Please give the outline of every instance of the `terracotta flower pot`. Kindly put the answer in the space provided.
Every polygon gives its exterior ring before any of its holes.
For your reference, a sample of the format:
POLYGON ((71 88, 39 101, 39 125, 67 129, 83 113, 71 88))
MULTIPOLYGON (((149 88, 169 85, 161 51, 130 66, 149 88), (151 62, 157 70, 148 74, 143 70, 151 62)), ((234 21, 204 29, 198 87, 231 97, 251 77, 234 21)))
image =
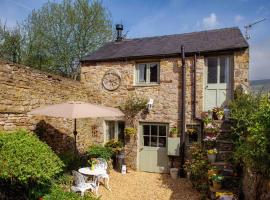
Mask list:
POLYGON ((214 132, 205 132, 205 136, 207 137, 211 137, 211 138, 216 136, 217 134, 214 132))
POLYGON ((213 181, 213 188, 217 190, 221 189, 222 187, 221 182, 219 182, 213 181))
POLYGON ((212 169, 208 170, 208 177, 212 177, 214 174, 218 174, 218 170, 216 169, 212 169))
POLYGON ((218 120, 222 120, 224 116, 222 115, 217 115, 218 120))

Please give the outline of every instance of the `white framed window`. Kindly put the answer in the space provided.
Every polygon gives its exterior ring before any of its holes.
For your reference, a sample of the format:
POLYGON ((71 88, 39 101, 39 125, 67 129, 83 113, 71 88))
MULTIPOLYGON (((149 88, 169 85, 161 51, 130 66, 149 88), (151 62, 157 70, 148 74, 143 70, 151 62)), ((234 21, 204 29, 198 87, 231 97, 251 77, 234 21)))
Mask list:
POLYGON ((142 146, 147 147, 162 147, 166 148, 167 144, 167 138, 168 126, 165 124, 144 123, 143 123, 141 126, 142 130, 142 146))
POLYGON ((105 143, 111 140, 116 140, 120 141, 124 143, 124 134, 125 122, 121 121, 105 121, 106 131, 105 129, 104 141, 105 143))
POLYGON ((208 66, 207 75, 207 84, 216 84, 229 83, 229 77, 230 73, 229 72, 231 65, 230 61, 231 57, 227 56, 219 56, 215 57, 208 57, 207 60, 207 68, 208 66))
POLYGON ((160 70, 159 63, 138 63, 136 67, 136 73, 135 77, 136 77, 135 81, 136 85, 154 84, 158 84, 159 82, 160 74, 160 70))

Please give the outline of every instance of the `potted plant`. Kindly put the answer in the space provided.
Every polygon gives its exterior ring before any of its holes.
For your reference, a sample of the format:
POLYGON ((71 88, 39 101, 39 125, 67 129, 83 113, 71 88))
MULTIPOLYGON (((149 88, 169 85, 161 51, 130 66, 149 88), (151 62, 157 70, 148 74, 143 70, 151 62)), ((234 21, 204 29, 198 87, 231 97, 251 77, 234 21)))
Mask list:
POLYGON ((203 139, 206 149, 211 149, 215 147, 216 143, 217 136, 216 138, 216 136, 210 137, 211 136, 207 136, 203 139))
POLYGON ((96 164, 98 164, 98 160, 95 158, 90 158, 88 161, 88 162, 90 165, 90 169, 93 170, 94 170, 96 164))
POLYGON ((206 125, 205 126, 204 131, 206 136, 211 137, 216 137, 219 131, 219 129, 217 125, 217 123, 216 125, 213 121, 211 122, 210 122, 206 125))
POLYGON ((123 146, 124 146, 122 142, 120 141, 118 141, 114 139, 113 139, 109 141, 104 145, 106 146, 104 147, 111 148, 114 154, 118 154, 119 153, 123 150, 123 146))
POLYGON ((177 137, 179 132, 178 128, 174 127, 170 129, 170 137, 176 138, 177 137))
POLYGON ((136 129, 132 127, 126 127, 124 130, 124 132, 125 136, 130 137, 132 137, 136 135, 136 129))
POLYGON ((214 161, 215 163, 216 157, 217 152, 218 153, 216 149, 214 148, 215 149, 211 149, 207 150, 207 155, 209 162, 213 163, 214 161))
POLYGON ((211 167, 208 171, 208 176, 210 180, 214 174, 218 174, 218 170, 217 166, 211 166, 211 167))
POLYGON ((215 119, 222 120, 224 116, 224 109, 220 107, 217 107, 213 108, 213 118, 215 119))
POLYGON ((189 128, 188 127, 187 132, 189 143, 196 142, 198 138, 198 130, 195 128, 189 128))
POLYGON ((221 175, 217 174, 213 174, 211 178, 213 183, 213 188, 217 190, 221 189, 222 187, 222 182, 224 179, 225 178, 221 175))

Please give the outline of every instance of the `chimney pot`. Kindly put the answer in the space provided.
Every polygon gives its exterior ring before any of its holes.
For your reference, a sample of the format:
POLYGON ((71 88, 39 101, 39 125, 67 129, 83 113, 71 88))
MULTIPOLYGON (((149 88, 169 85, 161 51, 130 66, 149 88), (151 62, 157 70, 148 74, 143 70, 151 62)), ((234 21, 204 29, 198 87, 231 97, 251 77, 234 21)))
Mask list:
POLYGON ((116 24, 116 26, 117 36, 116 41, 122 41, 123 40, 122 33, 123 29, 123 25, 121 24, 116 24))

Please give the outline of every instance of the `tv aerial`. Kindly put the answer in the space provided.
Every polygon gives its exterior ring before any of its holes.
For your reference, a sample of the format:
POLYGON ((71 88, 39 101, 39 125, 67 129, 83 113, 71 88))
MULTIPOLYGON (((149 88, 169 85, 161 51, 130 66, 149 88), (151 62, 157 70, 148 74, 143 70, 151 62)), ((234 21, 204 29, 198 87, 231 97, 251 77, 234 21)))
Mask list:
POLYGON ((259 20, 258 20, 252 23, 248 24, 244 26, 245 30, 245 36, 246 40, 249 40, 250 39, 250 35, 249 32, 253 26, 266 20, 266 18, 264 18, 259 20))

